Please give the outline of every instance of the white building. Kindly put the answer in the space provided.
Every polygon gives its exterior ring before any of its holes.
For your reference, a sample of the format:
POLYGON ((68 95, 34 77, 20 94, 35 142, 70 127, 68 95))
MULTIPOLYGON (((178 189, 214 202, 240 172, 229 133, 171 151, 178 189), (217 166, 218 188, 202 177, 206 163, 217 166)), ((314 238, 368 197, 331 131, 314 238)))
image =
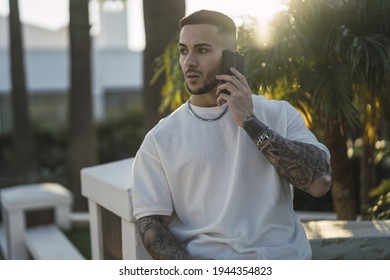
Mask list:
MULTIPOLYGON (((95 116, 99 118, 103 117, 108 106, 107 99, 110 95, 139 97, 142 86, 142 51, 133 51, 129 49, 129 32, 128 9, 124 6, 104 6, 97 1, 91 1, 93 6, 91 10, 99 12, 90 17, 93 26, 91 31, 93 48, 92 55, 92 67, 93 71, 92 84, 94 99, 95 116)), ((27 84, 27 89, 30 95, 30 104, 32 117, 40 120, 45 119, 56 121, 64 121, 67 113, 66 105, 70 79, 69 70, 70 66, 69 51, 68 26, 65 24, 53 30, 43 28, 23 21, 23 40, 25 51, 25 64, 27 84)), ((0 17, 0 132, 9 130, 11 125, 10 116, 10 92, 11 88, 9 50, 9 37, 8 17, 0 17)), ((130 7, 132 0, 127 0, 130 7)))

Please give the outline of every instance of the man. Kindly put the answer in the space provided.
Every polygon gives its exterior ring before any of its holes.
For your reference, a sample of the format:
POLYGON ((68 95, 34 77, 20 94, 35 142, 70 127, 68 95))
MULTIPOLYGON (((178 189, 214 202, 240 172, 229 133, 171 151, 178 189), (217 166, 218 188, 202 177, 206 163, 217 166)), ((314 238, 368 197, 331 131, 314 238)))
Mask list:
POLYGON ((300 114, 285 101, 272 101, 252 94, 245 77, 235 69, 231 68, 232 75, 220 75, 223 50, 236 51, 236 27, 230 18, 218 12, 201 10, 180 20, 180 64, 184 74, 188 90, 192 95, 188 101, 148 133, 136 156, 133 173, 134 179, 133 204, 137 227, 145 247, 154 259, 311 259, 310 246, 299 220, 294 212, 290 184, 318 198, 330 190, 330 156, 326 147, 317 141, 313 134, 306 128, 300 114))

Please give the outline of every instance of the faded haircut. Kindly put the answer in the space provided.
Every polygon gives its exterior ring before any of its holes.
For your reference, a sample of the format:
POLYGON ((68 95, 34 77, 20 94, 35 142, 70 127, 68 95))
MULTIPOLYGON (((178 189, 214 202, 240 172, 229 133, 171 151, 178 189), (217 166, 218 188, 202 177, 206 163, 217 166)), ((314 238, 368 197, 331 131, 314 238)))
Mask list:
POLYGON ((206 10, 199 10, 183 18, 179 22, 179 26, 181 30, 185 25, 203 24, 207 24, 212 25, 217 27, 220 34, 227 40, 232 43, 232 47, 235 48, 236 46, 236 35, 237 29, 235 24, 233 20, 228 16, 222 13, 216 11, 206 10))

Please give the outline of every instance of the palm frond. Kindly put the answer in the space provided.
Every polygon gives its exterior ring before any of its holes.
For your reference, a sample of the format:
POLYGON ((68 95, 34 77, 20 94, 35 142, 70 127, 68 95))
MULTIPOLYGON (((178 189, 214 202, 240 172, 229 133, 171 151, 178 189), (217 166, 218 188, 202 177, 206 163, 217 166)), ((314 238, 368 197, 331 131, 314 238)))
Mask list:
POLYGON ((356 126, 358 119, 358 115, 356 107, 353 104, 353 96, 351 90, 351 77, 348 65, 323 65, 317 67, 308 78, 307 86, 312 95, 311 103, 314 112, 321 112, 330 127, 335 119, 341 124, 345 119, 351 127, 356 126))
POLYGON ((177 34, 167 46, 164 52, 161 56, 157 58, 156 63, 156 68, 151 80, 150 79, 150 83, 155 83, 163 75, 165 79, 165 82, 161 90, 162 101, 160 105, 159 110, 161 113, 167 109, 173 110, 177 108, 188 98, 189 94, 186 89, 183 76, 178 59, 179 55, 178 44, 178 36, 177 34))

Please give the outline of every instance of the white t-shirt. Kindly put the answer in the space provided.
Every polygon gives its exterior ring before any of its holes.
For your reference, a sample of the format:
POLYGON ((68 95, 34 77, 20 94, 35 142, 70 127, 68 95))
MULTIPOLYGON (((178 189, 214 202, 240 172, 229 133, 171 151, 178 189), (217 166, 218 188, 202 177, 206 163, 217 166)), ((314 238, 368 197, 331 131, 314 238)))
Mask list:
MULTIPOLYGON (((292 190, 288 182, 278 174, 276 170, 259 150, 244 130, 237 125, 229 112, 217 121, 209 122, 200 120, 190 113, 186 103, 164 119, 148 133, 135 158, 133 173, 133 199, 134 215, 136 219, 150 215, 162 215, 173 216, 173 220, 169 225, 170 230, 182 244, 183 248, 194 258, 202 259, 311 259, 311 248, 298 218, 293 210, 292 190)), ((327 148, 318 142, 313 134, 307 129, 301 116, 291 105, 284 101, 267 100, 262 96, 253 96, 254 104, 254 112, 258 119, 286 138, 313 144, 324 150, 329 155, 327 148)), ((221 107, 205 108, 191 105, 196 114, 204 118, 216 118, 224 109, 226 105, 221 107)))

